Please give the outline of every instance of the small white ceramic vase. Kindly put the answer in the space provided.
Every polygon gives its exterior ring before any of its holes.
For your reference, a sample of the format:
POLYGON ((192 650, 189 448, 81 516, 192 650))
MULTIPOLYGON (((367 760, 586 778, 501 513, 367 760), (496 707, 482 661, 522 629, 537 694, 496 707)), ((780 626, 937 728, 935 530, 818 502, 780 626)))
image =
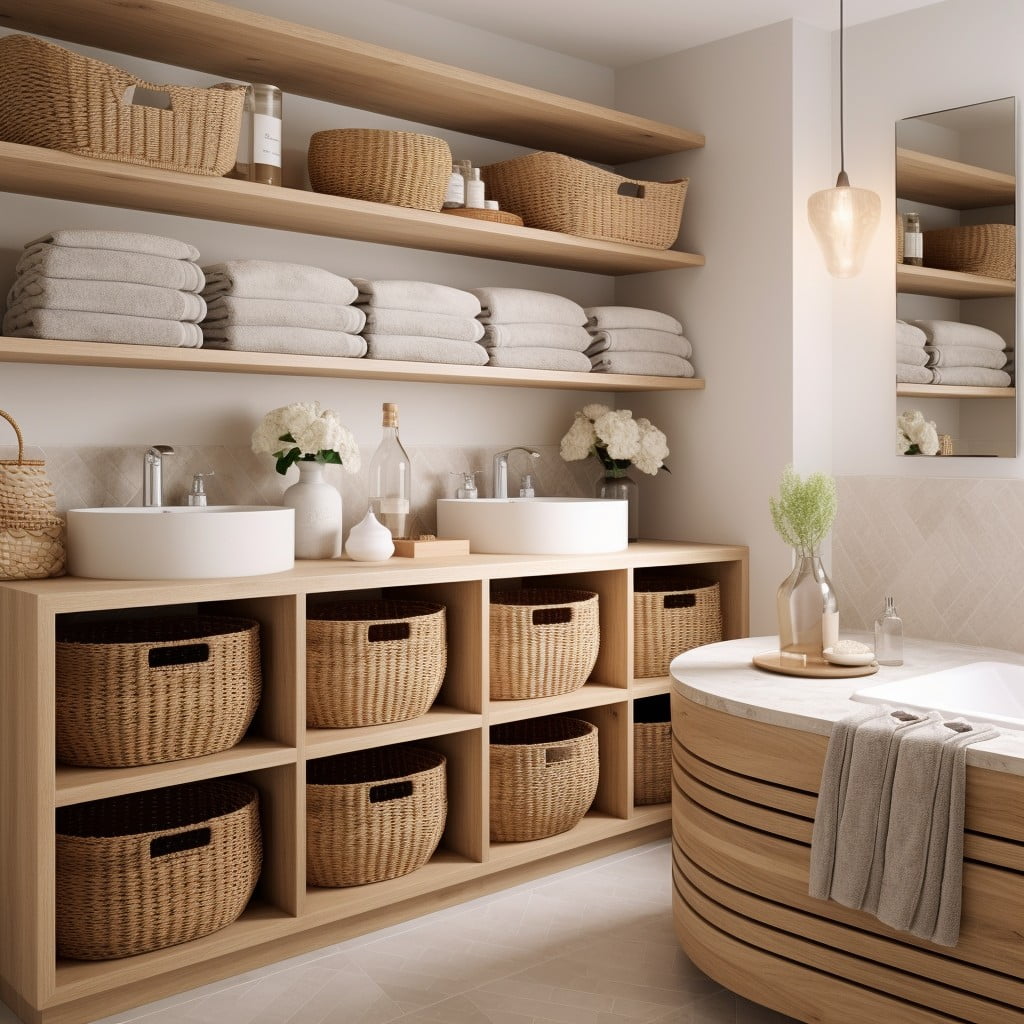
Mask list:
POLYGON ((286 489, 282 497, 282 504, 295 509, 295 558, 306 559, 333 558, 340 554, 342 511, 342 500, 339 491, 324 479, 325 464, 311 461, 298 461, 299 481, 286 489))
POLYGON ((372 510, 368 510, 363 519, 351 529, 345 547, 345 551, 351 559, 359 561, 382 561, 391 557, 395 549, 390 531, 377 520, 372 510))

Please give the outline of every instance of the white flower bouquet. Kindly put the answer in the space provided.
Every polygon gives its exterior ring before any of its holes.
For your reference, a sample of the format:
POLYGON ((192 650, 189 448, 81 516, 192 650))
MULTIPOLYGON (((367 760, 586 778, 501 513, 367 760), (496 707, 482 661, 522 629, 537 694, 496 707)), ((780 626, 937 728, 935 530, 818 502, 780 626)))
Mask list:
POLYGON ((348 472, 355 473, 360 469, 360 454, 354 435, 341 424, 334 410, 322 410, 318 402, 300 402, 269 411, 252 435, 252 451, 258 454, 271 454, 276 460, 276 471, 283 475, 295 463, 299 461, 339 464, 348 472))
POLYGON ((935 421, 925 421, 923 413, 919 410, 907 410, 898 416, 896 433, 897 449, 900 454, 911 455, 921 454, 932 456, 939 454, 940 446, 935 421))
POLYGON ((594 403, 586 406, 575 414, 574 422, 560 443, 560 454, 564 461, 577 461, 593 456, 599 460, 607 475, 622 476, 631 465, 645 473, 654 475, 662 468, 669 471, 663 462, 669 453, 665 434, 645 418, 633 419, 631 410, 611 410, 606 406, 594 403))

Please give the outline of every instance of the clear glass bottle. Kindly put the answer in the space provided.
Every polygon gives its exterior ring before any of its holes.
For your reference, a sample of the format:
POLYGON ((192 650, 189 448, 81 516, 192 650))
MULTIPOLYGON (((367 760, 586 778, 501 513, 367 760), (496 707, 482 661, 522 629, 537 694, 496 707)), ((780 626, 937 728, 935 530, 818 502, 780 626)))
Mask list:
POLYGON ((399 438, 397 404, 384 403, 382 420, 383 437, 369 464, 370 507, 380 523, 387 527, 395 539, 407 538, 412 524, 411 507, 411 466, 409 458, 399 438))
POLYGON ((278 186, 282 185, 282 94, 280 88, 267 84, 252 84, 247 88, 239 139, 238 153, 234 170, 227 175, 237 179, 278 186))
POLYGON ((442 209, 457 209, 465 206, 465 181, 459 165, 453 163, 452 169, 442 205, 442 209))
POLYGON ((874 622, 875 650, 875 658, 880 666, 898 666, 903 664, 903 627, 901 618, 897 614, 893 597, 888 595, 885 599, 885 606, 882 616, 874 622))
POLYGON ((904 242, 904 263, 915 266, 923 266, 923 234, 921 228, 919 214, 914 212, 905 213, 904 242))

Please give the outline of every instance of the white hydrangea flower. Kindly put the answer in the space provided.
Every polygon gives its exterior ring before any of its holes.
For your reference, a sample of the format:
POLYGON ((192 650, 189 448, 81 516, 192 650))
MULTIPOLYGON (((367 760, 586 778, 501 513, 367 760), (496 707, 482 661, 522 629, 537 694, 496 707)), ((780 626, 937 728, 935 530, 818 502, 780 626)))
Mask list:
POLYGON ((632 460, 639 450, 640 430, 633 418, 630 410, 613 410, 605 413, 595 421, 594 427, 599 443, 606 447, 609 458, 616 460, 632 460))
POLYGON ((353 436, 342 424, 333 410, 321 410, 319 402, 300 402, 269 411, 253 433, 251 442, 252 450, 257 453, 278 456, 278 472, 284 473, 296 459, 325 461, 324 456, 337 452, 345 469, 354 473, 361 467, 358 447, 353 436), (280 440, 284 435, 291 436, 292 441, 280 440), (296 450, 298 455, 280 455, 296 450))
POLYGON ((663 465, 669 451, 665 434, 657 428, 646 418, 641 418, 636 421, 640 434, 638 450, 632 461, 636 468, 645 473, 655 475, 663 465))
POLYGON ((253 452, 260 454, 275 454, 288 444, 280 440, 281 436, 287 433, 289 429, 285 418, 289 407, 282 407, 268 412, 253 433, 251 443, 253 452))
POLYGON ((926 421, 923 414, 920 410, 907 410, 899 415, 897 422, 897 445, 902 454, 906 454, 912 446, 916 445, 920 453, 926 455, 937 455, 940 447, 935 421, 926 421))
POLYGON ((338 439, 335 448, 342 461, 343 469, 350 473, 357 473, 361 467, 361 457, 358 445, 355 438, 347 428, 340 426, 338 439))
POLYGON ((608 406, 596 403, 585 405, 580 414, 591 421, 595 421, 605 414, 611 411, 608 406))
POLYGON ((902 428, 897 424, 896 431, 896 441, 898 454, 906 454, 911 444, 910 440, 902 428))
MULTIPOLYGON (((586 415, 586 409, 581 413, 577 413, 573 423, 566 435, 562 438, 560 446, 560 453, 563 461, 576 461, 584 459, 591 455, 593 446, 597 439, 593 424, 586 415)), ((590 406, 586 408, 598 408, 595 406, 590 406)))

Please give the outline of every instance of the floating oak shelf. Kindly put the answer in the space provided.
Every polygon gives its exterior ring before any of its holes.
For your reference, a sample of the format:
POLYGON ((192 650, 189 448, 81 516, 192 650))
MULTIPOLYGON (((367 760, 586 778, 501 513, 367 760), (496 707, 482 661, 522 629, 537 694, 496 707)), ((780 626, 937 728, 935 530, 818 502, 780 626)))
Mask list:
POLYGON ((897 397, 938 398, 954 399, 969 398, 987 398, 1014 399, 1016 394, 1015 387, 986 387, 942 385, 930 385, 898 383, 896 387, 897 397))
POLYGON ((960 299, 995 297, 1011 297, 1015 295, 1015 282, 1008 280, 903 264, 897 264, 896 271, 897 292, 904 293, 960 299))
POLYGON ((899 147, 896 152, 896 192, 899 197, 915 202, 961 210, 1014 204, 1017 186, 1015 176, 899 147))

